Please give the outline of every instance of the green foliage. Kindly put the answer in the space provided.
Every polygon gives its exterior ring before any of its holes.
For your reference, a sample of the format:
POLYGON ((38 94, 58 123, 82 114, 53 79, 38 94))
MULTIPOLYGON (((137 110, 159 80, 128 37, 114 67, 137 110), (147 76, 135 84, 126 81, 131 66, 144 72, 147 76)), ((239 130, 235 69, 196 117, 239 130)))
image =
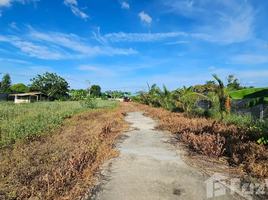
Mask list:
POLYGON ((235 78, 234 74, 232 74, 227 77, 226 78, 228 82, 227 86, 228 90, 229 90, 231 91, 244 89, 245 88, 241 86, 238 79, 236 78, 235 78))
POLYGON ((229 103, 230 99, 229 101, 228 89, 224 87, 224 84, 223 83, 216 74, 211 75, 218 81, 219 85, 219 87, 217 93, 219 99, 220 111, 223 119, 227 114, 229 114, 230 113, 229 106, 227 108, 227 103, 229 103))
POLYGON ((61 77, 54 73, 45 72, 42 76, 38 74, 36 78, 31 79, 32 83, 30 86, 30 91, 40 92, 46 94, 50 97, 54 98, 55 99, 62 99, 66 98, 68 90, 68 83, 61 77))
POLYGON ((31 104, 21 104, 17 105, 12 102, 0 102, 0 147, 8 145, 20 139, 30 137, 37 137, 43 134, 62 122, 63 119, 70 116, 88 109, 82 107, 78 102, 42 102, 31 104))
POLYGON ((1 82, 0 92, 8 92, 8 89, 11 85, 11 78, 9 74, 8 73, 4 75, 1 82))
POLYGON ((207 80, 205 84, 208 85, 215 85, 217 83, 213 80, 209 80, 208 82, 207 80))
POLYGON ((130 94, 132 93, 119 91, 115 90, 114 91, 110 90, 107 90, 109 91, 105 91, 105 93, 113 98, 123 98, 125 94, 130 94))
POLYGON ((230 91, 229 94, 232 99, 237 99, 250 98, 259 97, 267 95, 268 97, 268 87, 264 87, 266 88, 253 88, 245 89, 237 91, 230 91))
POLYGON ((97 98, 101 96, 101 87, 98 85, 92 85, 90 89, 90 93, 91 97, 97 98))
POLYGON ((206 98, 205 96, 199 93, 195 92, 193 87, 188 87, 190 88, 185 87, 172 91, 168 90, 166 86, 164 84, 163 86, 163 90, 162 90, 154 84, 151 87, 147 82, 148 88, 148 92, 146 91, 140 92, 140 94, 135 97, 132 97, 132 101, 135 101, 143 104, 155 106, 153 107, 162 107, 168 110, 177 111, 181 111, 185 110, 185 111, 189 112, 196 107, 198 101, 206 98))
POLYGON ((175 106, 176 108, 176 103, 178 102, 178 98, 179 94, 177 90, 173 91, 168 90, 164 84, 163 86, 163 90, 161 90, 158 86, 156 89, 156 91, 155 91, 158 96, 157 102, 157 106, 158 104, 162 107, 168 110, 174 110, 175 106))
POLYGON ((15 84, 9 87, 9 91, 15 93, 25 93, 29 92, 29 88, 25 85, 22 83, 17 83, 19 84, 15 84))
POLYGON ((88 95, 87 91, 82 89, 78 90, 72 90, 70 91, 71 95, 71 100, 81 100, 85 99, 88 95))
MULTIPOLYGON (((12 102, 0 102, 0 148, 16 142, 17 140, 30 138, 42 136, 44 134, 51 132, 51 129, 55 128, 57 125, 61 124, 64 119, 72 116, 79 113, 89 110, 89 108, 85 106, 81 106, 80 102, 74 101, 63 101, 59 102, 41 102, 30 104, 15 104, 12 102)), ((114 108, 119 102, 113 101, 95 101, 96 108, 114 108)))
POLYGON ((262 97, 258 97, 260 98, 255 98, 245 103, 245 106, 249 108, 249 107, 253 107, 258 105, 263 104, 267 102, 268 102, 268 98, 262 97))
POLYGON ((91 98, 87 98, 86 100, 82 101, 81 100, 81 105, 86 108, 91 109, 96 109, 97 107, 97 103, 95 99, 91 98))
POLYGON ((247 107, 253 107, 258 105, 267 103, 268 101, 268 88, 253 88, 249 89, 245 89, 237 91, 234 91, 230 92, 230 96, 234 99, 252 98, 254 98, 253 99, 249 101, 244 105, 247 107))
POLYGON ((205 81, 207 82, 203 85, 198 85, 194 86, 194 89, 195 91, 200 93, 215 92, 218 90, 218 85, 214 82, 216 81, 205 81))
MULTIPOLYGON (((206 98, 207 97, 202 94, 198 93, 194 91, 194 87, 190 86, 188 89, 185 85, 183 88, 179 89, 178 88, 179 94, 179 101, 180 101, 182 106, 185 111, 190 112, 195 108, 196 108, 196 105, 199 100, 206 99, 206 98)), ((181 105, 179 104, 177 103, 177 105, 181 105)))
POLYGON ((268 134, 267 134, 262 137, 257 141, 259 144, 263 144, 267 145, 268 143, 268 134))
POLYGON ((102 93, 101 98, 103 100, 107 100, 108 99, 105 93, 102 93))
POLYGON ((151 105, 156 107, 160 107, 160 103, 158 98, 158 91, 157 91, 158 89, 156 85, 157 84, 153 84, 151 87, 147 82, 148 89, 148 93, 147 91, 144 91, 139 94, 140 96, 140 102, 147 105, 151 105))

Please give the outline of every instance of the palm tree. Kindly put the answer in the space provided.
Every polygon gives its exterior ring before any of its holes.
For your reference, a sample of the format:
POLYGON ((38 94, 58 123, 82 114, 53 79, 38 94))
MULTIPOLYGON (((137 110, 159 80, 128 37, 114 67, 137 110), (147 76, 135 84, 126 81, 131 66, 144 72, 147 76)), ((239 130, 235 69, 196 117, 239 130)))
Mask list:
POLYGON ((156 84, 153 84, 151 87, 147 82, 148 89, 148 93, 144 88, 144 91, 140 93, 140 97, 141 103, 148 105, 159 106, 160 106, 158 101, 157 94, 157 89, 158 91, 156 84))
POLYGON ((205 98, 207 97, 202 94, 198 93, 194 91, 194 87, 192 86, 189 87, 183 86, 183 88, 178 89, 179 95, 179 102, 181 103, 177 103, 177 106, 182 106, 182 107, 185 111, 189 112, 195 107, 198 100, 203 99, 207 99, 205 98))
POLYGON ((177 90, 173 91, 168 90, 166 86, 164 84, 163 86, 163 91, 158 87, 156 90, 156 92, 158 96, 158 102, 161 106, 162 107, 167 108, 165 109, 172 110, 175 106, 176 108, 176 104, 178 101, 178 92, 177 90))
POLYGON ((217 80, 219 84, 219 88, 218 89, 217 94, 219 98, 220 106, 220 111, 223 119, 226 114, 229 114, 231 106, 230 97, 229 99, 228 90, 226 87, 225 88, 223 83, 216 74, 212 74, 213 77, 217 80))

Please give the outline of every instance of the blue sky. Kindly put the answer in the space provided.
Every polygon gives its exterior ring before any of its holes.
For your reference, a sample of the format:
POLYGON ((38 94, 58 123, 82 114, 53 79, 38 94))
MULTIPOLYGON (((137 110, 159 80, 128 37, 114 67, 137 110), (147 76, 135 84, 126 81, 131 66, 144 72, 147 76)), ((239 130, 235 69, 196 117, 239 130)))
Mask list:
POLYGON ((208 80, 213 80, 211 74, 215 73, 225 81, 225 77, 230 74, 234 74, 241 80, 242 85, 259 87, 268 85, 268 44, 267 24, 268 16, 268 2, 260 0, 144 0, 57 0, 0 0, 0 74, 0 78, 6 73, 10 73, 13 84, 22 82, 26 84, 30 83, 29 79, 47 71, 56 73, 66 79, 70 78, 70 86, 75 89, 87 87, 86 80, 90 80, 92 84, 99 84, 103 90, 125 90, 134 92, 146 87, 146 82, 151 84, 155 83, 160 86, 164 84, 170 89, 204 83, 208 80))

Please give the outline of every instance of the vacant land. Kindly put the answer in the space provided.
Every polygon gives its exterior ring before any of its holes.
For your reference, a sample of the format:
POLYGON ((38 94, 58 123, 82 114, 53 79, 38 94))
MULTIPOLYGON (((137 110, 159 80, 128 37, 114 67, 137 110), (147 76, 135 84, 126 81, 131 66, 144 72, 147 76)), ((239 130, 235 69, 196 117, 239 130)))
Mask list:
MULTIPOLYGON (((123 116, 120 111, 113 109, 93 109, 71 117, 73 114, 84 111, 79 102, 48 102, 39 104, 16 105, 12 111, 14 115, 8 115, 19 122, 26 122, 29 128, 33 125, 38 128, 38 125, 33 124, 45 120, 44 126, 54 126, 47 135, 42 130, 49 131, 49 129, 39 129, 40 133, 39 137, 34 137, 20 140, 3 148, 0 148, 0 199, 20 199, 32 197, 36 197, 40 199, 74 199, 85 193, 93 182, 93 175, 96 169, 107 159, 118 155, 118 152, 112 149, 116 137, 125 130, 127 126, 122 120, 123 116), (21 109, 20 111, 26 113, 29 121, 14 117, 16 108, 21 109), (45 117, 38 120, 30 116, 40 112, 40 109, 45 117), (57 123, 54 122, 59 116, 57 123), (34 106, 34 109, 29 106, 34 106), (55 125, 60 123, 57 127, 55 125)), ((114 107, 118 103, 106 101, 104 106, 114 107)), ((13 105, 6 105, 12 108, 13 105)))
MULTIPOLYGON (((117 156, 119 152, 113 149, 117 137, 129 128, 123 119, 126 112, 140 111, 158 120, 158 129, 174 133, 180 142, 184 142, 193 152, 211 157, 216 161, 222 157, 226 158, 227 162, 236 169, 237 173, 250 175, 256 178, 268 178, 267 158, 268 154, 264 145, 257 144, 255 139, 259 137, 258 130, 240 128, 210 119, 194 117, 190 117, 182 113, 175 113, 162 109, 134 103, 123 103, 113 109, 91 109, 83 107, 79 102, 47 102, 43 104, 11 105, 3 103, 3 110, 10 106, 12 110, 5 110, 6 115, 5 122, 1 121, 1 127, 8 127, 9 120, 14 120, 22 124, 15 130, 20 130, 23 136, 15 137, 5 143, 5 147, 0 148, 0 199, 20 199, 34 197, 41 199, 78 199, 88 193, 94 182, 94 174, 98 173, 99 167, 108 159, 117 156), (23 115, 15 117, 19 113, 24 113, 28 120, 23 120, 23 115), (38 119, 38 114, 43 112, 46 117, 38 119), (39 130, 38 122, 47 127, 39 130), (40 132, 29 132, 24 130, 36 130, 40 132), (32 125, 37 129, 30 129, 32 125), (42 123, 42 119, 47 123, 42 123)), ((106 101, 102 107, 114 107, 118 103, 106 101)))
MULTIPOLYGON (((90 108, 86 107, 83 102, 75 101, 70 101, 68 102, 41 102, 29 104, 15 104, 12 102, 0 102, 0 148, 6 146, 10 144, 14 144, 18 140, 27 138, 32 139, 40 136, 44 134, 52 131, 57 125, 61 124, 64 119, 85 111, 90 110, 90 108)), ((97 101, 97 108, 112 108, 116 106, 118 102, 112 101, 97 101)))

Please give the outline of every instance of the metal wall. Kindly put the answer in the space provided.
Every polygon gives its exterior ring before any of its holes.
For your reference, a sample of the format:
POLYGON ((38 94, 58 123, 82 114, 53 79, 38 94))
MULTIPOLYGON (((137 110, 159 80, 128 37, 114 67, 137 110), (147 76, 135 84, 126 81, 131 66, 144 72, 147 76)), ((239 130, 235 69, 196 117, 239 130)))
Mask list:
MULTIPOLYGON (((259 105, 251 108, 247 108, 244 104, 252 99, 248 98, 247 99, 235 100, 231 100, 232 102, 231 112, 234 113, 241 115, 248 115, 255 118, 260 119, 261 117, 261 110, 263 110, 263 118, 266 119, 268 118, 268 105, 259 105)), ((198 102, 197 106, 200 108, 204 109, 208 109, 210 108, 210 104, 209 101, 205 100, 202 100, 198 102)))
POLYGON ((268 109, 267 105, 265 105, 262 107, 262 105, 259 105, 251 108, 247 108, 245 105, 245 103, 251 100, 250 98, 245 98, 247 99, 236 100, 232 100, 232 112, 242 115, 247 115, 251 116, 255 118, 260 118, 261 116, 261 111, 262 109, 264 110, 263 115, 264 118, 267 118, 268 113, 268 109))
POLYGON ((8 95, 10 93, 4 93, 0 92, 0 101, 7 101, 8 95))

